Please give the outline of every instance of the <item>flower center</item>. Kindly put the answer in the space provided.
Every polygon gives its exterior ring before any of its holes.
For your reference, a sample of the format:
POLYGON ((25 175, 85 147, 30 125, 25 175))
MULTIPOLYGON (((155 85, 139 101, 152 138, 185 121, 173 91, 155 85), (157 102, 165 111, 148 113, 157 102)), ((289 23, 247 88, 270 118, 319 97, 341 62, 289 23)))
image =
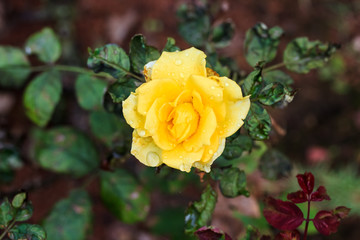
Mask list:
POLYGON ((172 135, 176 140, 178 143, 183 141, 192 135, 196 130, 198 126, 199 119, 199 115, 195 110, 192 104, 190 103, 183 103, 178 105, 171 111, 171 112, 168 117, 168 129, 172 135))

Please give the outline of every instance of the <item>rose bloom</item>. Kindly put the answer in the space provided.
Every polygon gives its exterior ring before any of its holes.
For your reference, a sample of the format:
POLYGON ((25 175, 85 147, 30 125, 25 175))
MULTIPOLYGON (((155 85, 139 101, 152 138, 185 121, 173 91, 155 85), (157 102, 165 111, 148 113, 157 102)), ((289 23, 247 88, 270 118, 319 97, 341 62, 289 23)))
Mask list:
POLYGON ((206 172, 210 171, 211 166, 215 159, 219 157, 225 148, 225 138, 235 133, 243 124, 243 120, 249 111, 250 103, 249 96, 243 98, 241 89, 236 82, 226 77, 219 77, 217 73, 210 69, 206 68, 205 54, 198 49, 192 48, 179 52, 163 52, 158 60, 148 63, 143 70, 147 82, 137 88, 123 103, 123 113, 127 122, 134 130, 131 152, 139 161, 148 166, 154 167, 163 164, 183 171, 190 172, 192 166, 206 172))

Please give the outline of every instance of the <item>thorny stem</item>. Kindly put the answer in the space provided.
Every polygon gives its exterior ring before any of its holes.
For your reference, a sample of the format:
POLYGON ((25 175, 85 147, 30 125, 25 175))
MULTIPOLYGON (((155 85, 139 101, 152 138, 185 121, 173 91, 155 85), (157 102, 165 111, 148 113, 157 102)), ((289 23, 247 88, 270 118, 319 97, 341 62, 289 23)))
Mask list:
POLYGON ((302 240, 306 240, 307 239, 307 235, 308 227, 310 219, 309 220, 310 212, 310 204, 311 202, 309 197, 308 200, 308 208, 307 212, 306 223, 304 233, 304 239, 302 240))

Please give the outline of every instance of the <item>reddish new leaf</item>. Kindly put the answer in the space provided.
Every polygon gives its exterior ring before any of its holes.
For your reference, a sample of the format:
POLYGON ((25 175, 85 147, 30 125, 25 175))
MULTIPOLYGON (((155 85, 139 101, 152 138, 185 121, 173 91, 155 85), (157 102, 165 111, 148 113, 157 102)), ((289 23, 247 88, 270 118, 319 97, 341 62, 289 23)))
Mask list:
POLYGON ((295 203, 302 203, 307 201, 307 196, 305 192, 301 190, 299 190, 299 191, 291 193, 290 192, 287 196, 287 199, 295 203))
POLYGON ((314 177, 312 173, 310 172, 306 172, 303 174, 299 174, 296 176, 298 180, 298 183, 304 192, 309 195, 310 194, 312 193, 314 186, 314 177))
POLYGON ((294 231, 288 231, 282 232, 276 235, 275 240, 300 240, 300 233, 296 230, 292 230, 294 231))
POLYGON ((284 201, 276 199, 270 197, 266 199, 266 207, 263 212, 265 217, 269 224, 278 229, 283 230, 293 230, 297 228, 302 223, 304 219, 302 211, 293 203, 288 201, 284 201))
POLYGON ((219 229, 218 228, 203 226, 205 227, 202 227, 195 232, 195 234, 199 240, 220 240, 218 239, 232 240, 232 238, 230 236, 219 229), (225 238, 222 238, 223 237, 225 238))
POLYGON ((336 208, 337 209, 332 210, 332 213, 335 215, 341 220, 348 216, 349 213, 351 209, 343 206, 340 206, 336 208))
POLYGON ((316 191, 311 194, 311 201, 317 201, 330 200, 330 198, 327 194, 326 189, 324 186, 320 186, 316 191))
POLYGON ((340 217, 339 219, 336 215, 329 211, 326 211, 322 210, 324 211, 319 211, 316 215, 313 221, 315 227, 320 233, 325 235, 329 235, 336 232, 338 227, 340 223, 340 217))

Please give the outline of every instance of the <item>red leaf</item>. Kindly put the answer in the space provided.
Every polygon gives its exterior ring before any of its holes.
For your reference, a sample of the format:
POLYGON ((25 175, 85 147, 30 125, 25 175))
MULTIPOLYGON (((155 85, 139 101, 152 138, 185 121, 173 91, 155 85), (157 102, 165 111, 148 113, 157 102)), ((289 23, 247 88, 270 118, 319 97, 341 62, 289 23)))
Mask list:
POLYGON ((337 209, 332 210, 332 213, 338 217, 338 218, 342 220, 343 219, 348 216, 349 213, 351 209, 343 206, 340 206, 336 208, 337 209))
POLYGON ((324 211, 319 211, 316 215, 313 221, 315 227, 320 233, 325 235, 329 235, 336 232, 338 227, 340 223, 340 217, 339 219, 336 215, 329 211, 326 211, 322 210, 324 211))
POLYGON ((296 230, 292 230, 294 231, 288 231, 282 232, 276 235, 275 240, 300 240, 300 233, 296 230))
POLYGON ((232 238, 230 236, 219 229, 214 227, 209 226, 211 227, 203 226, 205 227, 202 227, 195 232, 195 234, 199 240, 215 240, 224 239, 221 237, 225 237, 225 240, 232 240, 232 238))
POLYGON ((299 174, 296 176, 298 180, 298 182, 303 191, 308 195, 312 193, 314 186, 314 177, 312 173, 310 172, 306 172, 303 174, 299 174))
POLYGON ((299 190, 299 191, 291 193, 290 192, 287 196, 287 199, 295 203, 302 203, 307 201, 307 196, 305 192, 301 190, 299 190))
POLYGON ((317 201, 330 200, 330 198, 327 194, 326 189, 324 186, 320 186, 316 191, 311 194, 311 201, 317 201))
POLYGON ((304 220, 302 211, 293 203, 288 201, 283 201, 270 197, 266 199, 266 207, 263 212, 265 217, 269 224, 278 229, 283 230, 293 230, 297 228, 304 220))

